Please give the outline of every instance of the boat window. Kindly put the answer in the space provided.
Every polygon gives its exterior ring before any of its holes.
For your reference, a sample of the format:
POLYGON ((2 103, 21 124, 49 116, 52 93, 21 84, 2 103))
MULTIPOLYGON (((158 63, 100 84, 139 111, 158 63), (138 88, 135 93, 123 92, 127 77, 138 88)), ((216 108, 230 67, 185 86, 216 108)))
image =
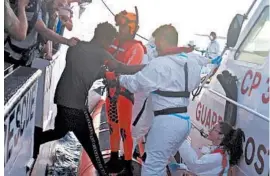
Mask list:
POLYGON ((269 6, 267 6, 263 11, 253 27, 249 33, 245 40, 236 54, 236 58, 241 61, 243 61, 258 64, 260 65, 264 63, 265 60, 268 56, 270 49, 270 37, 269 33, 270 29, 269 12, 269 6))

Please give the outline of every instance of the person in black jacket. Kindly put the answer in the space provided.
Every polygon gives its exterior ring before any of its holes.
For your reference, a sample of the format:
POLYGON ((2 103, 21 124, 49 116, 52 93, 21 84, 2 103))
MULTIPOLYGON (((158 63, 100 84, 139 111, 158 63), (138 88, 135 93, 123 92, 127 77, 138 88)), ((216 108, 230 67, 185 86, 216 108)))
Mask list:
POLYGON ((117 35, 116 29, 112 25, 107 22, 104 23, 98 24, 93 39, 89 42, 80 42, 75 46, 69 48, 67 52, 65 68, 59 81, 56 89, 54 101, 57 106, 57 115, 55 121, 55 129, 43 132, 39 135, 35 135, 36 146, 34 148, 35 152, 34 157, 37 157, 39 145, 50 141, 59 139, 65 136, 67 132, 72 131, 80 142, 92 161, 100 176, 108 175, 101 153, 98 140, 94 130, 92 119, 87 109, 87 98, 88 92, 94 81, 98 79, 101 68, 106 61, 108 68, 117 72, 125 74, 132 74, 142 69, 143 65, 135 66, 127 66, 115 60, 106 50, 117 35))

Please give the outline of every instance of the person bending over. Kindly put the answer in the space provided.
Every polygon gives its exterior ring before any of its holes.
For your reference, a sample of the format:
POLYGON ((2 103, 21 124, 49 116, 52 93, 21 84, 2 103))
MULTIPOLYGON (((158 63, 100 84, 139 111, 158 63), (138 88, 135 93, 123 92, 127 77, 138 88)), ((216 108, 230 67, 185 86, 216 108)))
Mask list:
POLYGON ((66 65, 59 81, 56 89, 54 101, 57 106, 57 115, 55 119, 55 129, 43 132, 39 135, 35 134, 34 158, 38 156, 39 145, 51 141, 59 139, 65 136, 69 130, 73 132, 91 159, 100 176, 108 175, 101 153, 98 139, 94 130, 92 119, 87 109, 87 98, 88 92, 94 81, 98 79, 101 68, 106 61, 108 67, 112 70, 114 70, 120 73, 132 74, 143 68, 143 66, 126 66, 115 60, 113 58, 106 50, 112 42, 117 33, 115 28, 107 22, 99 24, 96 28, 93 39, 89 42, 80 42, 75 46, 69 48, 67 52, 66 61, 66 65))

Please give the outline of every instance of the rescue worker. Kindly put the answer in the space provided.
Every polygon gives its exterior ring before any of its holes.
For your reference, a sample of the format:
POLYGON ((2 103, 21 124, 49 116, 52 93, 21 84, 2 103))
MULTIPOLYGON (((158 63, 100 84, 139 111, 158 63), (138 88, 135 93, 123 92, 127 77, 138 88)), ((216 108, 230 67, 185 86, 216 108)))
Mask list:
MULTIPOLYGON (((144 141, 144 137, 148 132, 151 125, 154 117, 151 97, 150 97, 143 92, 139 92, 134 94, 135 100, 133 108, 132 121, 132 126, 133 148, 133 153, 134 151, 136 146, 144 141)), ((146 43, 147 54, 145 54, 143 60, 143 64, 147 64, 156 57, 158 56, 155 43, 155 36, 161 28, 157 28, 152 34, 152 36, 147 44, 146 43)), ((180 48, 176 48, 177 52, 190 52, 194 49, 191 47, 178 47, 180 48)), ((144 146, 139 146, 140 154, 141 158, 144 151, 140 148, 144 146)), ((137 154, 136 152, 135 157, 137 154)))
POLYGON ((113 41, 117 33, 115 28, 107 22, 99 24, 95 30, 93 39, 89 42, 80 42, 75 46, 69 48, 66 57, 66 65, 57 86, 55 93, 54 101, 57 106, 57 114, 55 120, 55 129, 39 133, 35 133, 34 158, 37 158, 39 151, 39 145, 51 141, 59 139, 65 136, 69 130, 73 132, 87 153, 100 176, 106 176, 108 175, 100 149, 98 139, 94 130, 92 119, 87 109, 86 104, 88 92, 94 81, 99 78, 99 74, 102 66, 105 62, 110 69, 117 71, 121 73, 132 74, 143 68, 143 66, 127 66, 115 60, 106 50, 113 41))
MULTIPOLYGON (((110 142, 111 156, 110 160, 106 163, 109 173, 120 173, 117 175, 125 175, 132 176, 132 149, 133 145, 131 132, 132 109, 134 101, 134 95, 124 88, 120 88, 120 94, 116 100, 112 100, 113 92, 118 91, 113 87, 108 89, 108 97, 106 100, 106 113, 110 129, 110 142), (124 165, 119 158, 120 140, 120 134, 122 139, 124 148, 124 165)), ((146 50, 141 42, 134 39, 137 31, 139 27, 136 14, 124 11, 123 11, 115 16, 115 21, 117 26, 119 26, 119 34, 117 38, 110 47, 108 51, 119 61, 123 63, 128 65, 141 64, 142 62, 143 56, 146 50)))
MULTIPOLYGON (((211 63, 209 59, 193 53, 186 54, 182 52, 179 52, 180 48, 177 48, 178 38, 178 33, 172 25, 162 25, 158 31, 155 38, 155 42, 158 53, 158 57, 154 59, 142 70, 134 75, 123 75, 119 76, 118 82, 132 93, 143 92, 147 94, 151 93, 152 103, 155 117, 148 134, 145 148, 146 158, 142 168, 141 176, 162 176, 166 175, 166 166, 170 157, 175 155, 177 151, 189 133, 190 126, 190 118, 187 112, 187 107, 189 103, 189 99, 190 91, 194 90, 200 83, 200 74, 202 66, 211 63)), ((222 58, 214 59, 214 61, 220 60, 222 58)))
POLYGON ((179 150, 181 157, 186 165, 190 171, 199 176, 206 176, 213 175, 220 176, 228 173, 230 166, 234 166, 238 164, 243 154, 243 143, 245 140, 245 136, 243 131, 239 128, 235 129, 229 124, 225 122, 218 122, 209 132, 208 139, 212 142, 213 146, 209 147, 203 147, 201 151, 202 151, 202 156, 198 156, 196 152, 190 145, 188 141, 184 141, 179 150))
POLYGON ((206 57, 211 58, 209 59, 217 58, 215 57, 219 56, 220 52, 220 48, 219 44, 216 39, 217 39, 217 36, 215 32, 211 32, 209 37, 210 41, 210 42, 207 48, 206 53, 206 57))

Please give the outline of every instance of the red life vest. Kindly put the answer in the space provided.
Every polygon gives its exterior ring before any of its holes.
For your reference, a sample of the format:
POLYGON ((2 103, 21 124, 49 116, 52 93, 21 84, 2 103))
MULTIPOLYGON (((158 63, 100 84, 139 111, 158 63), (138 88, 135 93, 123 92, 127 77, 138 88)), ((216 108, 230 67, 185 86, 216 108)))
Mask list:
POLYGON ((128 52, 135 44, 141 44, 144 50, 144 54, 146 54, 146 49, 144 45, 143 45, 141 41, 133 40, 131 40, 127 41, 119 46, 119 40, 117 39, 115 40, 114 40, 113 44, 109 47, 108 52, 114 56, 117 60, 123 63, 128 64, 130 56, 128 56, 132 53, 128 52))
POLYGON ((225 170, 227 166, 227 156, 224 150, 220 148, 218 148, 211 152, 212 154, 216 153, 220 153, 222 156, 222 168, 223 168, 219 174, 219 176, 222 176, 223 175, 225 170))

